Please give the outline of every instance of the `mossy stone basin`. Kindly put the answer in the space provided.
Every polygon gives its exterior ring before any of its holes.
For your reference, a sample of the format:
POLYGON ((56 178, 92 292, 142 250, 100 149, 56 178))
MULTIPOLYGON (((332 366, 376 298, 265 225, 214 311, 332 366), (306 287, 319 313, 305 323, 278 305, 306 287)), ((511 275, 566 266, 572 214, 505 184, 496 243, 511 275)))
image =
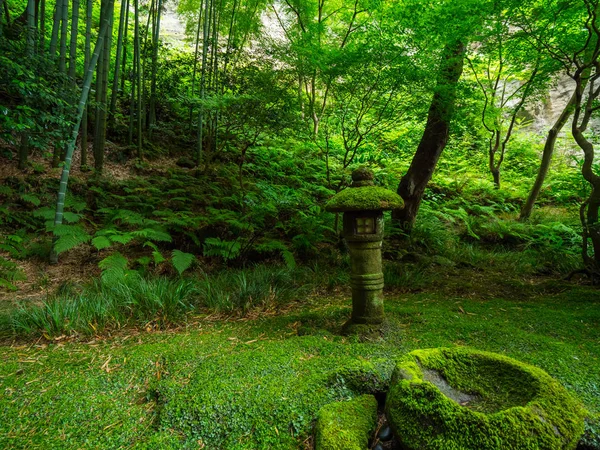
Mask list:
POLYGON ((585 410, 582 404, 565 390, 559 383, 542 370, 501 355, 465 348, 440 348, 414 351, 401 360, 395 368, 386 403, 387 419, 403 447, 409 450, 438 450, 549 449, 574 449, 584 429, 585 410))

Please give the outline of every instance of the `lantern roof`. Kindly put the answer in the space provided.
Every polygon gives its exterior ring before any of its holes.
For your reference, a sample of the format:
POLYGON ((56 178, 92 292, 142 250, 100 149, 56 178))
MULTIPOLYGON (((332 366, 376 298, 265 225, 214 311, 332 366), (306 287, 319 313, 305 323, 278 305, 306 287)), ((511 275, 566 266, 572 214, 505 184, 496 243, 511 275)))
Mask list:
POLYGON ((404 204, 402 198, 397 194, 390 190, 380 187, 374 185, 374 173, 369 169, 364 167, 360 167, 352 172, 352 177, 353 183, 347 188, 335 195, 326 205, 326 210, 332 212, 380 211, 398 209, 402 208, 404 204))

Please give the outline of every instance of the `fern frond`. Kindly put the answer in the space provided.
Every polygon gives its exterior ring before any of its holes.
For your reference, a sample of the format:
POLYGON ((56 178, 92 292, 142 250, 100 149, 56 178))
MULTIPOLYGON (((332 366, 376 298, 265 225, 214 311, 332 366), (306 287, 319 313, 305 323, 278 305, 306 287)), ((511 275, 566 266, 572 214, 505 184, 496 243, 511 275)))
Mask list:
POLYGON ((128 260, 120 252, 116 252, 101 260, 98 265, 102 270, 101 278, 104 283, 110 284, 123 279, 125 277, 128 265, 128 260))
POLYGON ((172 258, 171 260, 174 267, 180 275, 191 266, 195 259, 194 254, 186 253, 176 249, 172 253, 172 258))

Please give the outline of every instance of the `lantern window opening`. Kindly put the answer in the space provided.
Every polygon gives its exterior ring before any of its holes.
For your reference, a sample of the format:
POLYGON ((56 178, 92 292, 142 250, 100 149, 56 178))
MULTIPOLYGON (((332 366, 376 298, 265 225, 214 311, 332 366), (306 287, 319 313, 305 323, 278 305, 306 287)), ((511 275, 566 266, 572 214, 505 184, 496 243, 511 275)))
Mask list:
POLYGON ((356 220, 356 234, 375 234, 375 222, 374 217, 357 217, 356 220))

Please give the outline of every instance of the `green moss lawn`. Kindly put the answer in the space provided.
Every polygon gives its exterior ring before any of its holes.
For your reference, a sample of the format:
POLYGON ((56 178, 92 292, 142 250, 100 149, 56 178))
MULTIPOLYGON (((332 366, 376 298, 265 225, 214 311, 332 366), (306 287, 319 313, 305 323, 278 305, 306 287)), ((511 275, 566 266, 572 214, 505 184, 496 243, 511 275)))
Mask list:
POLYGON ((346 296, 316 299, 283 315, 257 315, 255 319, 213 321, 201 318, 189 322, 187 328, 161 332, 121 332, 115 336, 77 342, 69 341, 5 342, 0 348, 0 448, 191 448, 223 449, 254 448, 309 448, 316 414, 323 405, 384 387, 397 358, 414 349, 443 346, 469 346, 504 354, 543 368, 583 401, 592 414, 600 413, 600 292, 593 288, 554 284, 537 288, 534 296, 526 286, 500 298, 473 299, 467 292, 456 298, 443 291, 388 295, 386 306, 389 322, 382 341, 361 343, 335 334, 351 311, 346 296))

